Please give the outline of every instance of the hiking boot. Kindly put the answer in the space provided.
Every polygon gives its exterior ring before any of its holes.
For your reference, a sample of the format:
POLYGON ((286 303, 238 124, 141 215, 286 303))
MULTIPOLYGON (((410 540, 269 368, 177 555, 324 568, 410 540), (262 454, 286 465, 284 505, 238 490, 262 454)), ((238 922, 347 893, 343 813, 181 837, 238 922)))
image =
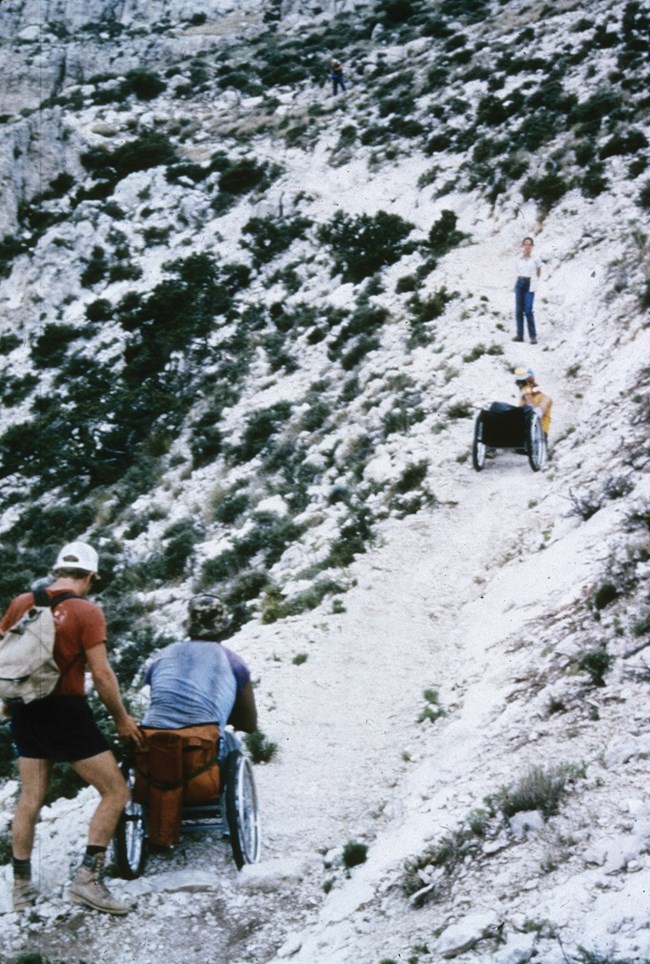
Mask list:
POLYGON ((530 344, 532 345, 536 345, 538 342, 536 337, 530 339, 530 344))
POLYGON ((69 887, 69 895, 75 903, 84 904, 99 911, 117 915, 125 915, 132 909, 131 905, 119 900, 112 895, 102 880, 105 856, 104 854, 98 854, 92 857, 86 856, 76 872, 72 882, 69 887))
POLYGON ((518 342, 520 343, 524 341, 523 337, 517 336, 516 336, 511 340, 514 342, 518 342))
POLYGON ((13 911, 18 912, 24 910, 33 908, 39 895, 30 878, 15 877, 13 885, 13 911))

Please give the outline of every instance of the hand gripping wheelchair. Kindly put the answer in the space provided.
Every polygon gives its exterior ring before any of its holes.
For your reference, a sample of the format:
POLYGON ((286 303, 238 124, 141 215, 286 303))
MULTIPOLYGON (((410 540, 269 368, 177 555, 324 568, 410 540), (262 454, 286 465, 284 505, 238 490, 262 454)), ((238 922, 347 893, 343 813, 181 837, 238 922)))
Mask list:
POLYGON ((475 421, 472 451, 472 462, 476 471, 480 471, 484 468, 487 454, 490 449, 507 448, 526 455, 533 471, 539 471, 544 465, 546 453, 546 440, 539 416, 533 408, 527 405, 519 407, 511 406, 504 403, 493 403, 491 407, 480 411, 475 421))
POLYGON ((147 748, 133 753, 122 762, 121 769, 133 797, 121 815, 113 840, 114 861, 118 872, 124 879, 134 879, 144 874, 150 843, 161 848, 171 848, 177 843, 183 830, 195 833, 216 832, 229 839, 234 860, 238 869, 259 860, 261 841, 258 801, 251 761, 245 754, 237 736, 229 729, 222 734, 216 724, 172 730, 143 729, 147 748), (224 746, 224 751, 219 755, 219 746, 224 746))

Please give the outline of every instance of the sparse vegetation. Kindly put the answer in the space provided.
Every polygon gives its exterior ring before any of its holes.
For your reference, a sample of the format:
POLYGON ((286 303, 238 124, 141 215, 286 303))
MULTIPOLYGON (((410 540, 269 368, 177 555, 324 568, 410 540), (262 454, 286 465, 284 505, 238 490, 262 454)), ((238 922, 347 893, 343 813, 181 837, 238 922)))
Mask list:
POLYGON ((348 870, 365 862, 367 858, 368 846, 358 841, 351 840, 344 845, 342 857, 344 865, 348 870))
POLYGON ((258 729, 253 732, 245 735, 244 741, 249 755, 253 763, 267 763, 276 757, 279 749, 277 743, 270 740, 261 730, 258 729))

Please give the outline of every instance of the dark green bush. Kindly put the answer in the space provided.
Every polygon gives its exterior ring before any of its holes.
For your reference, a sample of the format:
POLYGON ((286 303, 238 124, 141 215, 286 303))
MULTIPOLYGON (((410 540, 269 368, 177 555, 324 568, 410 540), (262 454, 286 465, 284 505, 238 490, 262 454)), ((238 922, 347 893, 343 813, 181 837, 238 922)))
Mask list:
POLYGON ((252 414, 247 419, 241 442, 230 449, 229 456, 235 464, 246 462, 265 452, 267 452, 291 415, 292 406, 289 402, 283 401, 268 408, 252 414))
POLYGON ((395 484, 394 489, 398 494, 404 494, 419 488, 426 477, 429 463, 427 459, 422 461, 408 465, 403 471, 399 479, 395 484))
POLYGON ((432 255, 437 258, 441 257, 467 237, 468 235, 457 230, 457 215, 451 210, 443 209, 439 217, 431 227, 428 237, 428 247, 432 255))
MULTIPOLYGON (((338 538, 333 542, 325 562, 325 567, 344 567, 350 565, 356 556, 366 552, 372 538, 371 517, 369 510, 364 507, 360 507, 351 511, 349 518, 340 528, 338 538)), ((372 449, 372 443, 368 449, 372 449)))
POLYGON ((367 860, 368 845, 355 841, 349 841, 344 846, 342 855, 344 866, 349 869, 363 863, 367 860))
POLYGON ((612 136, 612 138, 604 144, 599 153, 601 160, 616 156, 635 154, 647 148, 648 146, 648 140, 644 132, 635 128, 624 133, 618 133, 612 136))
POLYGON ((594 161, 587 166, 580 180, 581 189, 584 196, 591 198, 597 197, 607 189, 608 185, 608 181, 605 175, 605 168, 603 162, 594 161))
POLYGON ((577 668, 580 672, 586 672, 590 677, 592 682, 595 686, 602 687, 606 686, 604 677, 611 667, 613 660, 612 656, 608 653, 605 645, 601 646, 583 654, 578 661, 577 668))
POLYGON ((47 324, 39 335, 33 337, 31 352, 33 364, 38 368, 59 368, 63 362, 71 343, 80 337, 79 329, 70 325, 47 324))
POLYGON ((603 609, 614 601, 619 595, 619 590, 612 582, 605 582, 595 591, 593 603, 596 610, 599 611, 603 609))
POLYGON ((166 85, 157 74, 151 72, 143 69, 134 69, 127 73, 124 80, 121 84, 119 90, 119 99, 123 100, 132 93, 140 100, 147 101, 153 100, 166 89, 166 85))
POLYGON ((341 365, 344 371, 350 371, 357 366, 362 359, 370 352, 378 349, 381 345, 379 337, 368 335, 360 335, 347 352, 344 353, 341 358, 341 365))
POLYGON ((568 123, 581 125, 593 133, 597 132, 604 118, 614 116, 620 108, 622 103, 620 94, 615 89, 606 89, 595 92, 583 102, 576 105, 570 110, 568 117, 568 123))
POLYGON ((524 200, 533 199, 545 209, 548 210, 561 199, 571 186, 558 171, 551 171, 538 177, 530 177, 523 184, 521 189, 524 200))
POLYGON ((267 737, 261 730, 257 729, 252 733, 246 734, 244 741, 249 755, 253 763, 265 763, 269 762, 277 755, 278 749, 277 743, 270 741, 267 737))
POLYGON ((411 324, 414 328, 422 324, 439 318, 445 311, 447 306, 451 301, 459 296, 459 292, 449 292, 445 285, 431 296, 422 301, 418 294, 408 300, 407 304, 411 313, 411 324))
POLYGON ((112 317, 113 307, 109 300, 102 298, 95 301, 87 305, 85 309, 85 315, 89 322, 95 322, 108 321, 112 317))
POLYGON ((198 183, 206 179, 211 173, 209 167, 194 163, 177 163, 169 166, 165 173, 165 178, 170 183, 178 183, 184 178, 191 180, 194 183, 198 183))
POLYGON ((295 216, 291 217, 253 217, 244 226, 241 233, 248 237, 242 241, 242 245, 250 250, 256 269, 286 251, 295 239, 303 238, 313 222, 309 218, 295 216))
POLYGON ((266 162, 259 164, 253 159, 248 158, 234 163, 223 172, 219 179, 219 187, 221 191, 234 195, 241 195, 247 193, 268 183, 271 176, 271 166, 266 162))
POLYGON ((332 220, 319 228, 318 238, 329 247, 335 262, 335 269, 341 272, 343 280, 358 283, 373 274, 385 265, 393 264, 412 248, 406 241, 414 226, 399 216, 380 211, 374 216, 364 215, 355 218, 338 211, 332 220))
POLYGON ((90 259, 86 262, 86 266, 82 272, 80 277, 80 281, 83 287, 91 287, 103 280, 108 272, 109 268, 104 249, 100 246, 94 246, 92 250, 90 259))
POLYGON ((21 344, 21 340, 17 335, 11 334, 0 335, 0 355, 6 356, 21 344))
POLYGON ((175 149, 165 134, 151 131, 112 150, 94 148, 81 155, 81 162, 88 172, 104 181, 109 191, 120 180, 130 174, 138 171, 147 170, 153 167, 172 164, 178 160, 175 149))

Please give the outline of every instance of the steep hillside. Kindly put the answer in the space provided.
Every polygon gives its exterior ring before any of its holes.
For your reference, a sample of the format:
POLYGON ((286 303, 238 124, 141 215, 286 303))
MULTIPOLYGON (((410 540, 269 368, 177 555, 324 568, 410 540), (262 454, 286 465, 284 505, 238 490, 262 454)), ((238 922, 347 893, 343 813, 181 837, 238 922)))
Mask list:
MULTIPOLYGON (((152 649, 181 632, 185 601, 198 588, 217 590, 235 613, 236 645, 255 668, 262 728, 281 747, 277 759, 258 770, 267 838, 264 864, 234 876, 221 843, 186 842, 170 860, 156 859, 144 880, 123 886, 140 897, 138 915, 124 921, 84 920, 63 900, 61 871, 79 850, 78 817, 93 804, 88 791, 50 807, 39 843, 41 884, 49 899, 29 926, 7 912, 7 961, 30 949, 54 960, 154 961, 164 948, 173 961, 431 961, 614 961, 650 959, 650 926, 644 909, 650 828, 645 789, 648 601, 648 306, 648 16, 640 3, 557 4, 402 0, 372 4, 158 4, 157 11, 128 3, 43 4, 6 0, 0 9, 4 141, 0 300, 4 317, 0 508, 5 561, 1 585, 5 599, 44 573, 62 537, 86 537, 101 548, 114 662, 134 712, 141 710, 140 669, 152 649), (531 364, 555 403, 549 463, 536 475, 519 455, 502 453, 478 475, 469 459, 474 411, 494 399, 513 400, 512 369, 531 364), (524 234, 532 235, 545 266, 537 300, 538 346, 512 344, 512 264, 524 234), (334 53, 346 63, 347 93, 331 97, 327 64, 334 53), (367 862, 346 869, 344 845, 367 845, 367 862)), ((8 737, 4 737, 4 777, 11 778, 8 737)))

